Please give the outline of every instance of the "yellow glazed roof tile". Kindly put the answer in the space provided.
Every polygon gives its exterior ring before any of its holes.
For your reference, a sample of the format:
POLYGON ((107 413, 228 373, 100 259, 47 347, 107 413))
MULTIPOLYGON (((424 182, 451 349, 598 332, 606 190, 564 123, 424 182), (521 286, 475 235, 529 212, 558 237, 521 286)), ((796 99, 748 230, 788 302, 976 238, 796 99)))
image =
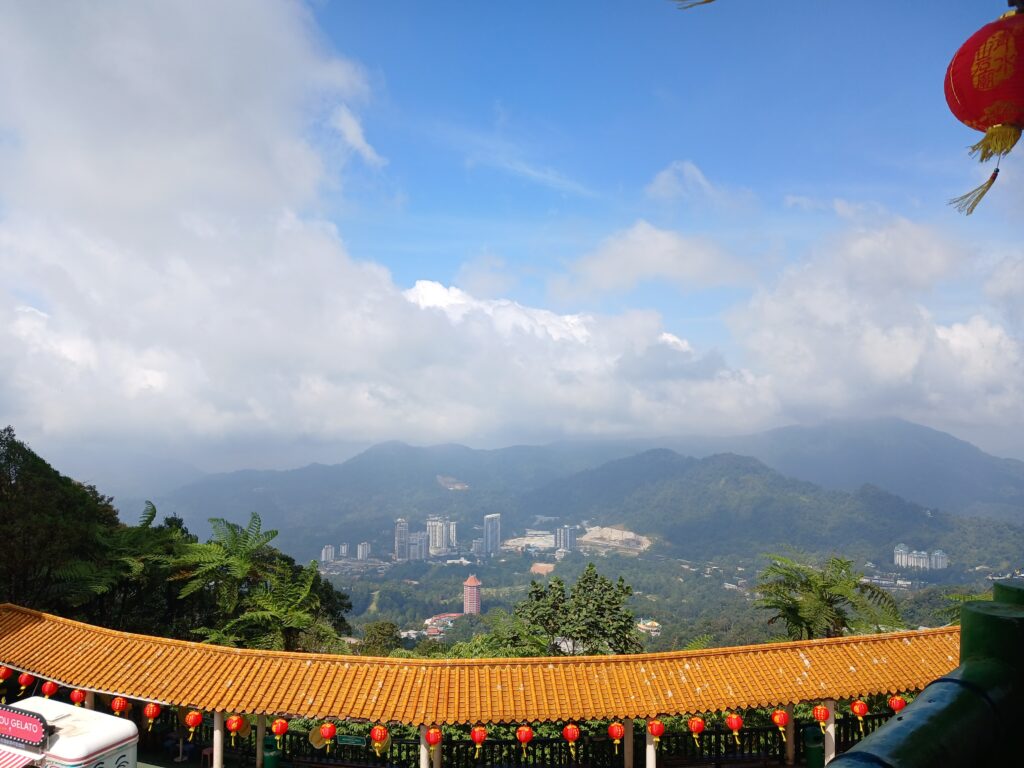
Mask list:
POLYGON ((0 605, 0 663, 70 686, 168 704, 234 712, 347 718, 412 724, 502 722, 639 717, 755 707, 919 689, 958 665, 959 629, 953 628, 683 652, 619 656, 452 660, 418 660, 287 653, 228 648, 113 631, 9 605, 0 605))

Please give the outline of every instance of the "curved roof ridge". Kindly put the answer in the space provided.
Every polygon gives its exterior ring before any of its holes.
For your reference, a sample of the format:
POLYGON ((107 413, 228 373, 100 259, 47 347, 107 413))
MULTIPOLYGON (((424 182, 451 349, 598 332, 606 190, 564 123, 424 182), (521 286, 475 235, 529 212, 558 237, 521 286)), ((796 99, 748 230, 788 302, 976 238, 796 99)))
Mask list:
POLYGON ((752 707, 918 689, 957 666, 959 653, 959 627, 699 650, 613 656, 572 656, 488 659, 407 659, 240 649, 116 631, 9 604, 0 604, 0 662, 74 687, 209 710, 406 722, 410 724, 492 722, 638 717, 752 707), (448 692, 438 699, 441 711, 428 705, 435 697, 416 694, 423 686, 448 692))

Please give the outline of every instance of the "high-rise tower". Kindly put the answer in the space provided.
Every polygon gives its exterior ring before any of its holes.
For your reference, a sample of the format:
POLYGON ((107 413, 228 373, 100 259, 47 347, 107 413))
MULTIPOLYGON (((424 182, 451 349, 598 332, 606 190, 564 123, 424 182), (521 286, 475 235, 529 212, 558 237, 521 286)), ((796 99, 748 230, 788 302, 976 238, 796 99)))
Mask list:
POLYGON ((484 555, 491 555, 495 554, 500 550, 501 540, 501 517, 500 513, 486 514, 484 520, 484 555))
POLYGON ((464 614, 479 614, 481 610, 481 582, 476 576, 471 574, 464 583, 464 614))
POLYGON ((394 556, 395 561, 401 562, 409 559, 409 529, 408 522, 403 518, 398 518, 395 523, 394 556))

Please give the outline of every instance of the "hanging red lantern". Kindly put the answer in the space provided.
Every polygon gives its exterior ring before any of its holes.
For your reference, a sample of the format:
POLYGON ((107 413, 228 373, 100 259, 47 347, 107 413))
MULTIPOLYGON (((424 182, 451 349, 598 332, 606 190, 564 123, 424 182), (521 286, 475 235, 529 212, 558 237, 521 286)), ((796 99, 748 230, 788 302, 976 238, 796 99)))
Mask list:
POLYGON ((148 702, 143 709, 143 714, 148 720, 148 724, 147 731, 151 731, 155 720, 160 716, 162 709, 160 705, 153 702, 148 702))
POLYGON ((333 723, 328 722, 321 724, 319 731, 325 742, 326 753, 329 754, 337 731, 336 727, 333 723))
POLYGON ((563 738, 568 742, 572 758, 576 759, 576 743, 581 734, 579 727, 573 723, 568 723, 562 730, 563 738))
POLYGON ((383 750, 385 749, 389 734, 388 730, 385 726, 378 724, 371 728, 370 733, 371 745, 378 757, 381 757, 383 750))
POLYGON ((232 715, 227 718, 225 722, 225 727, 231 735, 231 746, 234 747, 236 734, 243 728, 245 720, 241 716, 237 715, 232 715))
POLYGON ((527 725, 522 725, 517 728, 516 733, 516 737, 522 747, 523 756, 525 757, 527 753, 527 746, 533 737, 533 731, 531 727, 527 725))
POLYGON ((661 736, 665 733, 665 727, 663 723, 660 719, 653 719, 647 722, 647 730, 653 738, 653 741, 656 749, 658 748, 661 736))
POLYGON ((6 704, 6 686, 4 684, 13 674, 13 670, 6 666, 0 666, 0 704, 6 704))
POLYGON ((44 698, 49 698, 59 690, 59 686, 55 682, 47 680, 42 685, 40 689, 44 696, 44 698))
POLYGON ((471 729, 470 733, 471 739, 474 743, 476 745, 474 758, 479 760, 482 746, 487 737, 487 728, 481 724, 478 724, 471 729))
POLYGON ((276 718, 271 725, 271 731, 276 739, 276 744, 278 749, 281 749, 282 743, 282 737, 288 732, 289 724, 287 720, 282 718, 276 718))
POLYGON ((826 728, 826 723, 828 722, 830 715, 828 708, 822 705, 816 705, 812 710, 812 717, 818 722, 822 732, 824 735, 826 728))
POLYGON ((772 722, 778 727, 783 742, 786 742, 785 729, 791 719, 787 711, 783 709, 777 709, 772 713, 771 718, 772 722))
POLYGON ((892 709, 895 714, 899 714, 907 705, 905 698, 899 695, 894 695, 888 699, 888 706, 892 709))
POLYGON ((851 703, 850 707, 853 714, 857 716, 859 723, 859 729, 862 736, 864 732, 864 716, 868 714, 869 709, 867 704, 861 700, 856 700, 851 703))
POLYGON ((738 714, 732 713, 727 715, 725 721, 728 728, 732 731, 736 743, 738 746, 740 742, 739 737, 739 732, 743 725, 743 720, 738 714))
POLYGON ((970 150, 983 163, 996 156, 998 164, 988 180, 976 189, 951 201, 960 211, 970 214, 998 177, 1000 159, 1009 153, 1020 138, 1024 122, 1024 58, 1018 59, 1024 51, 1024 13, 1015 9, 977 31, 958 50, 949 64, 944 83, 946 99, 950 109, 956 118, 968 126, 986 134, 970 150))
POLYGON ((608 725, 608 735, 613 741, 615 749, 615 754, 618 754, 618 747, 625 733, 625 729, 622 723, 616 721, 608 725))
POLYGON ((87 695, 85 691, 80 689, 75 689, 70 692, 70 699, 72 703, 76 706, 81 706, 86 699, 87 695))
POLYGON ((425 739, 429 747, 429 753, 432 757, 435 747, 441 743, 443 736, 441 729, 433 725, 432 727, 428 728, 425 735, 425 739))
POLYGON ((688 728, 692 735, 695 743, 699 749, 699 739, 700 735, 705 729, 705 723, 704 719, 698 716, 694 716, 689 719, 687 724, 688 728))
POLYGON ((116 716, 120 717, 122 712, 126 710, 128 706, 128 702, 126 698, 118 696, 111 700, 110 707, 116 716))
POLYGON ((25 690, 35 682, 35 677, 28 673, 21 673, 18 678, 18 682, 20 686, 19 695, 24 694, 25 690))
POLYGON ((195 710, 190 710, 185 717, 185 723, 189 729, 189 741, 192 741, 196 729, 202 724, 203 718, 202 713, 195 710))

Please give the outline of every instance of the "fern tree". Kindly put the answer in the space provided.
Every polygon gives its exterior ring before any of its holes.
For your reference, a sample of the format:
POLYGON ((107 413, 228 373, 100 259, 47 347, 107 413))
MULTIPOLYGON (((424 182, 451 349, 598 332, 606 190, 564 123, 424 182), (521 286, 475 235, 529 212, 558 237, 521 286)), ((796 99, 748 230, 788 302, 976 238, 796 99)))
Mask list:
POLYGON ((850 631, 877 631, 902 625, 895 600, 888 592, 876 585, 862 581, 862 574, 854 570, 852 561, 833 556, 821 567, 779 555, 769 555, 771 562, 759 575, 757 589, 759 596, 755 604, 774 613, 768 623, 782 622, 790 639, 807 639, 842 636, 850 631))

